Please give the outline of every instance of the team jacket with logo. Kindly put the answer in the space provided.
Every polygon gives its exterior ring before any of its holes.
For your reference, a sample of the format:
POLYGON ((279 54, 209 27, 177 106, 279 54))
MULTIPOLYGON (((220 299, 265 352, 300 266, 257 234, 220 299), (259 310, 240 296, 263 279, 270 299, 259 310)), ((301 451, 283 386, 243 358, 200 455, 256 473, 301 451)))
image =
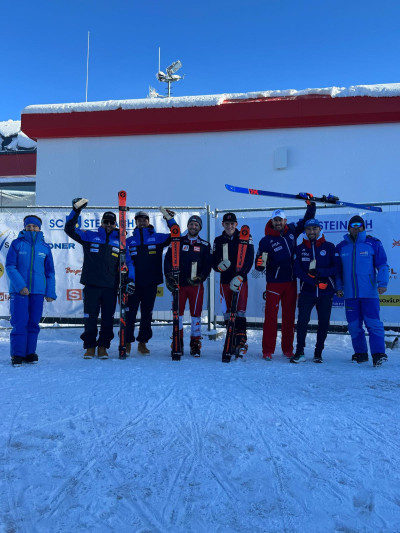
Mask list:
MULTIPOLYGON (((267 282, 286 282, 294 280, 293 263, 293 256, 297 238, 304 230, 304 225, 307 220, 315 217, 316 210, 315 205, 308 205, 304 218, 295 223, 287 224, 282 232, 277 231, 273 229, 271 220, 268 221, 265 230, 266 235, 260 240, 255 262, 264 253, 268 253, 268 258, 265 273, 267 282)), ((257 270, 262 271, 265 267, 256 267, 257 270)))
MULTIPOLYGON (((189 239, 188 235, 180 237, 180 273, 179 282, 181 286, 191 285, 188 280, 192 277, 192 268, 194 267, 197 276, 201 276, 203 281, 209 276, 211 269, 211 248, 210 243, 198 237, 194 239, 189 239)), ((164 273, 167 277, 172 271, 172 251, 170 246, 167 251, 164 263, 164 273)))
POLYGON ((6 269, 10 282, 9 293, 18 293, 26 286, 31 294, 42 294, 46 297, 56 299, 55 286, 55 272, 51 249, 44 239, 42 232, 32 232, 23 230, 19 234, 18 238, 12 241, 6 260, 6 269))
POLYGON ((69 215, 64 229, 67 235, 83 246, 84 258, 80 283, 84 285, 89 285, 106 288, 117 288, 119 283, 119 234, 117 230, 112 231, 110 235, 106 234, 105 230, 101 227, 96 231, 87 230, 87 231, 76 228, 76 224, 80 213, 73 211, 69 215))
POLYGON ((251 235, 250 237, 243 266, 240 272, 236 272, 236 266, 239 243, 239 230, 235 228, 235 232, 230 238, 225 231, 219 236, 215 238, 213 246, 212 263, 212 268, 217 272, 219 272, 218 265, 224 258, 224 245, 228 244, 228 258, 232 264, 226 271, 221 272, 220 283, 223 284, 229 284, 236 275, 240 275, 243 277, 243 281, 247 281, 247 274, 252 268, 254 257, 254 247, 251 235))
POLYGON ((337 245, 336 251, 340 260, 340 267, 336 282, 337 290, 344 290, 344 298, 379 298, 377 287, 387 287, 389 279, 389 268, 387 262, 387 257, 383 247, 381 241, 369 235, 364 231, 359 233, 355 242, 351 239, 349 234, 344 235, 344 240, 337 245))
POLYGON ((332 296, 335 291, 335 279, 338 268, 337 261, 335 257, 335 246, 332 242, 327 242, 323 234, 317 241, 310 241, 306 236, 303 240, 302 244, 296 247, 294 258, 294 270, 295 274, 300 280, 300 290, 317 296, 328 294, 332 296), (314 279, 308 275, 310 264, 312 260, 316 260, 316 269, 319 275, 314 279), (321 290, 316 286, 316 278, 320 283, 327 283, 327 288, 321 290))
MULTIPOLYGON (((135 228, 132 236, 128 238, 126 243, 127 249, 127 263, 129 270, 129 276, 136 284, 141 286, 152 285, 158 285, 163 283, 162 262, 163 249, 170 244, 170 233, 156 233, 152 224, 146 228, 135 228)), ((170 219, 167 223, 169 227, 176 223, 174 219, 170 219)))

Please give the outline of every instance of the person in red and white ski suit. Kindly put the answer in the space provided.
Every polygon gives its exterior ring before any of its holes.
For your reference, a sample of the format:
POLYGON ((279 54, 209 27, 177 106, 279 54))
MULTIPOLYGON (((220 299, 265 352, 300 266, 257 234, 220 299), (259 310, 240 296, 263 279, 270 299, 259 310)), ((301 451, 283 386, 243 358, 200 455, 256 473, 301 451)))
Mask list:
MULTIPOLYGON (((209 276, 211 269, 211 247, 209 243, 198 236, 202 228, 202 221, 199 216, 194 215, 189 218, 187 226, 188 230, 186 235, 180 237, 179 300, 179 322, 180 334, 183 348, 183 318, 185 307, 188 300, 191 318, 191 330, 190 353, 196 357, 200 357, 201 343, 201 320, 204 292, 204 282, 209 276)), ((172 274, 172 251, 170 246, 167 251, 164 263, 164 271, 167 288, 172 292, 176 287, 176 282, 172 274)))
POLYGON ((235 214, 231 212, 224 214, 222 222, 223 231, 221 235, 215 238, 213 246, 212 265, 213 269, 221 274, 220 281, 220 292, 222 300, 222 307, 226 326, 228 323, 233 293, 239 292, 237 307, 237 314, 235 322, 235 346, 239 348, 241 356, 247 352, 246 315, 248 291, 247 275, 252 268, 254 257, 254 247, 251 236, 248 245, 243 265, 239 273, 236 268, 239 244, 239 233, 237 219, 235 214))

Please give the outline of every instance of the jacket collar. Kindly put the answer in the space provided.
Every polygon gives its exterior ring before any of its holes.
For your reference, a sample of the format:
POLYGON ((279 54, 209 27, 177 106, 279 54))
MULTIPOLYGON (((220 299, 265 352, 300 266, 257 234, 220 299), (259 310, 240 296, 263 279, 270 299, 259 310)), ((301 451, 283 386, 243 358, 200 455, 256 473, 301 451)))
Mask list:
POLYGON ((355 244, 365 242, 366 238, 366 232, 365 230, 363 231, 358 233, 357 240, 355 241, 352 240, 349 233, 345 234, 343 239, 352 244, 355 244))
MULTIPOLYGON (((324 234, 322 233, 319 238, 315 241, 315 245, 318 247, 322 245, 326 240, 324 234)), ((303 243, 307 248, 311 248, 311 242, 306 235, 303 238, 303 243)))

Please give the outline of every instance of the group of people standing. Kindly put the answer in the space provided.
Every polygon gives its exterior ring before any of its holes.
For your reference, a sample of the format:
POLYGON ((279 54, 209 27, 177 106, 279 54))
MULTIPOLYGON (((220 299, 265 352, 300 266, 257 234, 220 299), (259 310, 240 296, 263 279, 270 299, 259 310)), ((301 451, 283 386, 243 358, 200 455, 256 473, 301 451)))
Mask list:
MULTIPOLYGON (((386 255, 381 242, 366 233, 364 220, 358 215, 350 219, 344 240, 336 246, 326 240, 316 214, 315 203, 308 199, 304 218, 288 225, 285 212, 280 209, 274 211, 265 228, 265 235, 260 241, 256 255, 251 237, 247 245, 245 257, 238 270, 239 230, 235 213, 225 213, 222 220, 223 231, 214 241, 213 247, 199 235, 202 229, 202 219, 195 214, 189 218, 185 235, 180 238, 179 304, 180 316, 180 333, 183 346, 183 314, 188 301, 191 318, 190 354, 199 358, 201 351, 201 319, 205 282, 212 269, 220 273, 220 289, 225 322, 228 323, 233 293, 238 293, 234 343, 236 357, 243 357, 247 351, 246 311, 248 295, 248 274, 253 267, 266 274, 265 311, 262 344, 262 358, 271 361, 276 349, 279 305, 282 311, 281 351, 293 364, 305 361, 306 336, 312 309, 316 307, 318 318, 317 336, 313 360, 320 364, 328 330, 334 294, 345 299, 345 310, 354 350, 352 360, 360 364, 369 359, 363 322, 369 333, 369 342, 374 366, 379 366, 386 360, 383 325, 379 317, 379 295, 386 291, 389 275, 386 255), (296 350, 294 346, 296 302, 298 309, 296 350), (297 239, 304 231, 303 242, 297 246, 297 239), (300 281, 300 292, 297 296, 297 277, 300 281)), ((67 235, 82 245, 84 255, 81 282, 84 286, 84 331, 81 336, 86 360, 96 357, 107 360, 109 347, 114 336, 113 329, 119 282, 119 259, 120 249, 116 215, 109 210, 103 214, 98 230, 84 230, 77 227, 79 216, 88 199, 76 198, 65 226, 67 235), (98 332, 98 317, 101 312, 101 324, 98 332)), ((50 247, 44 242, 40 218, 34 214, 24 218, 24 229, 12 243, 7 256, 6 268, 10 281, 10 302, 12 331, 10 337, 11 359, 14 366, 38 361, 36 347, 44 299, 51 301, 56 298, 54 266, 50 247)), ((126 320, 127 354, 131 354, 132 344, 137 341, 137 352, 144 355, 151 353, 147 345, 152 336, 151 321, 158 286, 165 281, 168 289, 174 292, 177 282, 173 275, 170 233, 156 232, 146 211, 135 213, 136 228, 126 240, 126 258, 128 269, 126 320), (139 307, 141 314, 139 330, 135 337, 135 323, 139 307), (168 247, 163 266, 163 250, 168 247)), ((172 210, 160 208, 169 228, 176 224, 172 210)))

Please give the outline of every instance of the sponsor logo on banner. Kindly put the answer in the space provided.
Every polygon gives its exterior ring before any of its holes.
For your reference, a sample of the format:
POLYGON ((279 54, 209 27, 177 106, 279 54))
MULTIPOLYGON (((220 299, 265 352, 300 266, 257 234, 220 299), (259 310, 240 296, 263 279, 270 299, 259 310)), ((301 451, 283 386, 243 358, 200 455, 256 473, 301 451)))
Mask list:
POLYGON ((62 250, 75 249, 75 243, 65 242, 60 242, 52 243, 54 242, 51 242, 47 243, 51 250, 62 250))
POLYGON ((397 280, 398 278, 398 273, 392 268, 390 268, 390 272, 389 279, 393 280, 397 280))
POLYGON ((393 243, 392 248, 397 247, 395 246, 400 246, 400 239, 396 241, 397 240, 393 239, 393 243))
POLYGON ((382 306, 400 306, 400 295, 381 295, 379 297, 381 307, 382 306))
POLYGON ((75 301, 82 300, 83 298, 83 289, 67 289, 66 292, 66 299, 69 301, 75 301))
POLYGON ((77 275, 81 273, 82 271, 82 269, 73 269, 69 267, 65 267, 65 273, 68 274, 72 274, 77 275))
MULTIPOLYGON (((323 225, 323 232, 336 233, 334 232, 342 233, 346 233, 348 230, 348 219, 344 220, 322 220, 321 222, 323 225)), ((373 231, 373 220, 365 220, 366 231, 373 231)))
POLYGON ((4 268, 4 265, 0 263, 0 279, 3 275, 5 270, 4 268))
POLYGON ((6 292, 0 292, 0 302, 2 302, 10 300, 10 294, 6 292))
POLYGON ((157 290, 156 296, 159 297, 163 297, 164 295, 164 288, 163 286, 159 286, 158 285, 157 290))

